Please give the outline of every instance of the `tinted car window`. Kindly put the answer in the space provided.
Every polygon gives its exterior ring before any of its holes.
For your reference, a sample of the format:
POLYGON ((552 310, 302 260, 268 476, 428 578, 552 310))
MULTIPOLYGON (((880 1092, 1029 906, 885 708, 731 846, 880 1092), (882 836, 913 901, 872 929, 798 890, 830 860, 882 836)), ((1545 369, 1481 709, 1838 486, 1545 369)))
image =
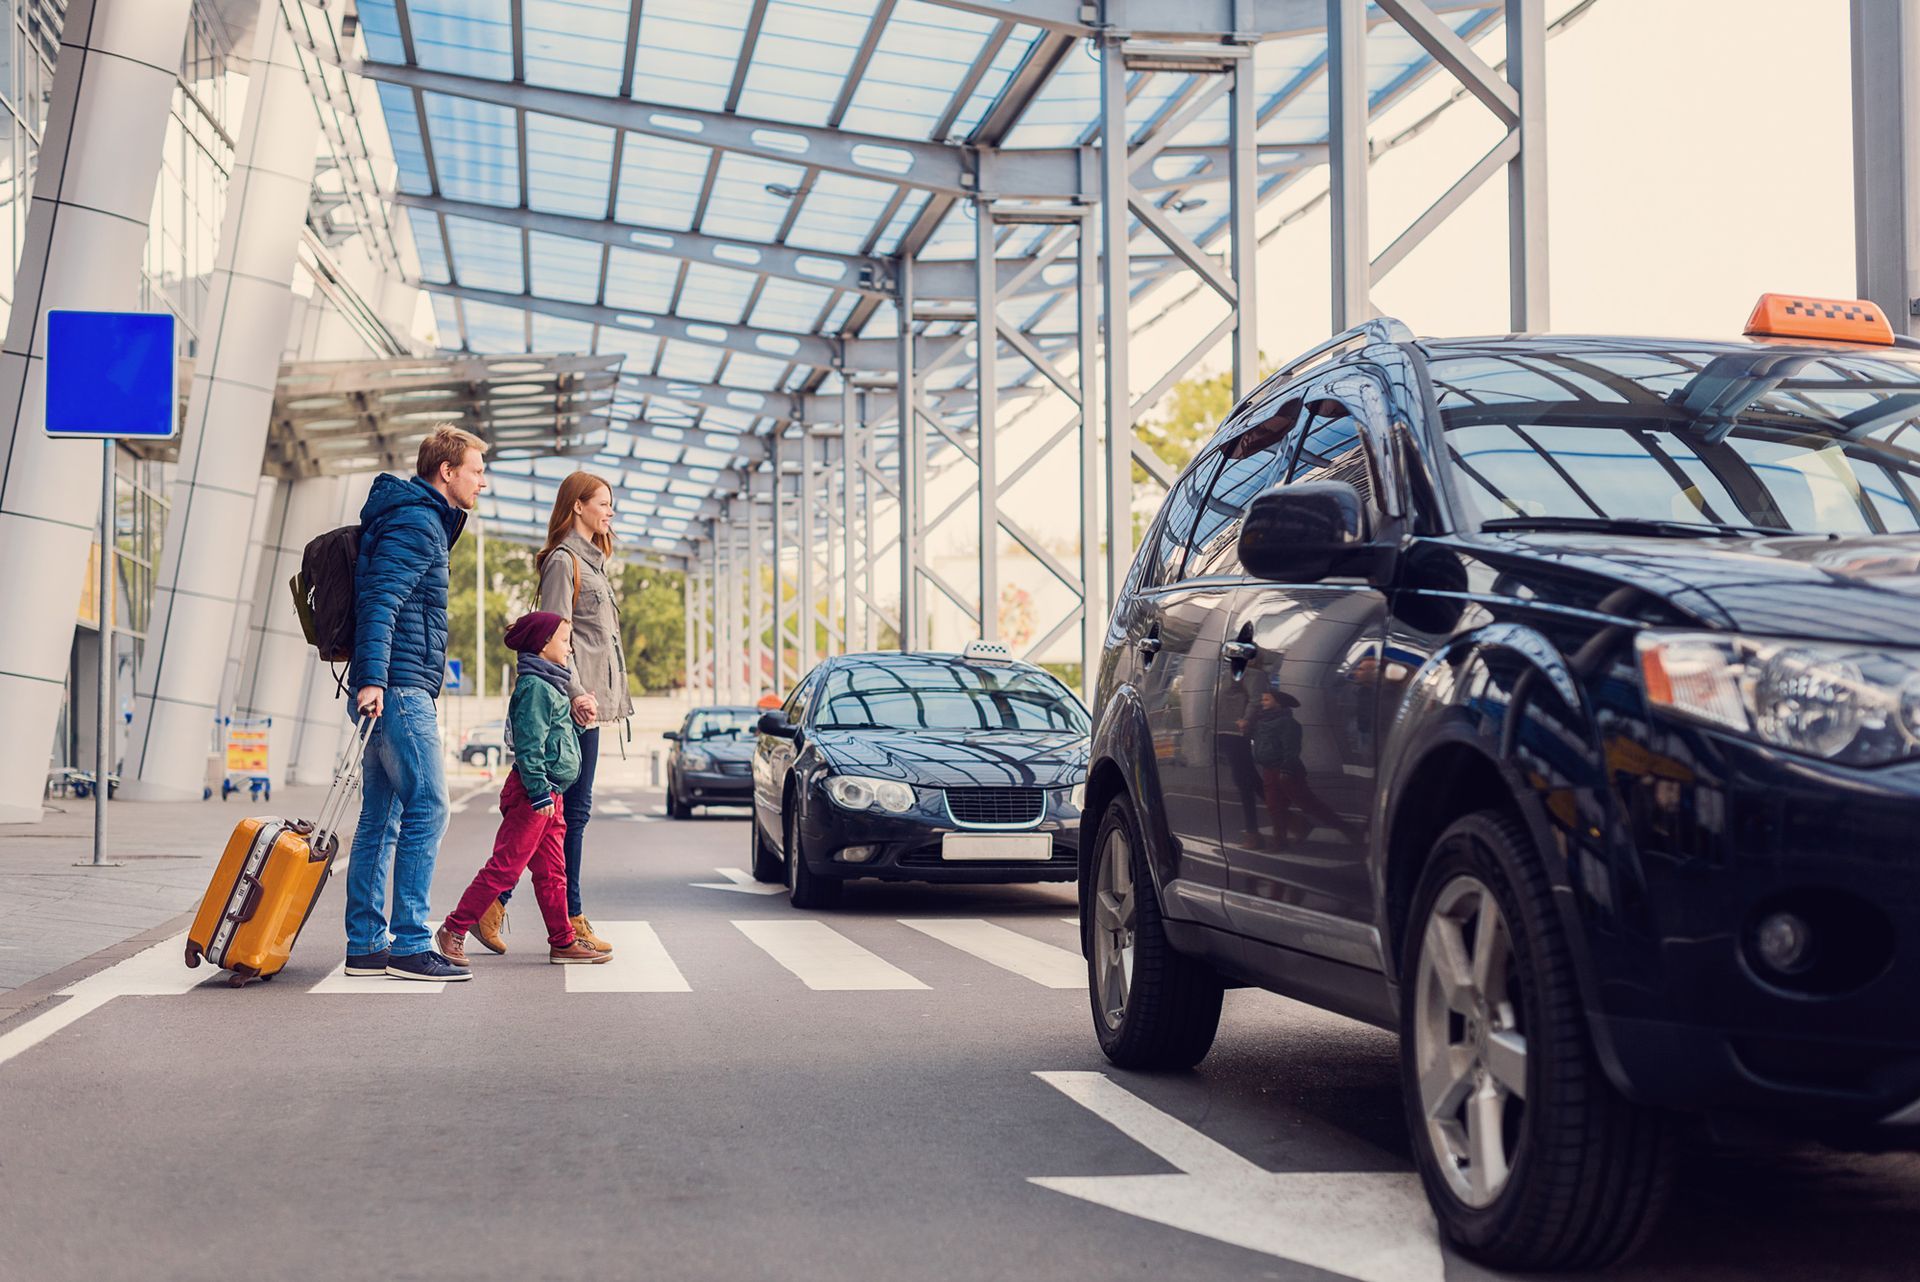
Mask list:
POLYGON ((800 682, 790 694, 784 708, 788 721, 793 724, 803 724, 813 692, 819 681, 819 673, 817 669, 800 682))
POLYGON ((1079 700, 1049 673, 1031 668, 972 664, 955 660, 897 663, 854 663, 834 669, 825 679, 817 728, 878 728, 956 730, 978 729, 1089 732, 1089 719, 1079 700))
POLYGON ((755 732, 761 712, 759 708, 718 708, 695 711, 689 718, 685 733, 689 740, 717 738, 738 738, 750 736, 755 732))
POLYGON ((1323 398, 1310 403, 1308 425, 1288 476, 1288 484, 1325 480, 1344 481, 1354 486, 1364 502, 1371 499, 1372 486, 1359 419, 1345 403, 1335 398, 1323 398))
POLYGON ((1241 573, 1236 552, 1240 518, 1253 498, 1279 481, 1297 438, 1302 405, 1298 399, 1288 399, 1266 419, 1232 441, 1225 447, 1226 460, 1198 517, 1193 542, 1194 551, 1186 564, 1185 577, 1241 573))
POLYGON ((1634 352, 1601 350, 1510 358, 1481 353, 1431 362, 1450 468, 1463 501, 1466 528, 1488 519, 1624 518, 1688 524, 1749 526, 1824 534, 1899 533, 1920 530, 1920 365, 1886 355, 1815 353, 1784 366, 1778 349, 1718 351, 1673 347, 1634 352))
POLYGON ((1222 462, 1221 453, 1215 451, 1207 454, 1177 481, 1164 503, 1151 547, 1143 548, 1142 555, 1146 557, 1139 580, 1139 588, 1152 589, 1177 580, 1181 575, 1186 554, 1190 546, 1197 512, 1222 462))

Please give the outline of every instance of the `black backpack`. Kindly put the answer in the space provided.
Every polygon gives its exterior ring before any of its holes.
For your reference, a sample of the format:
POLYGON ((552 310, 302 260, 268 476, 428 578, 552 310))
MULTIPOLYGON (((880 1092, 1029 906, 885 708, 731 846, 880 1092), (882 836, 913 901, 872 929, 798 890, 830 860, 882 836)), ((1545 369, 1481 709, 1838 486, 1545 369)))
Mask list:
POLYGON ((289 581, 296 608, 306 639, 316 648, 322 661, 329 663, 349 663, 353 655, 355 578, 361 535, 360 525, 340 527, 316 537, 305 546, 301 568, 289 581))

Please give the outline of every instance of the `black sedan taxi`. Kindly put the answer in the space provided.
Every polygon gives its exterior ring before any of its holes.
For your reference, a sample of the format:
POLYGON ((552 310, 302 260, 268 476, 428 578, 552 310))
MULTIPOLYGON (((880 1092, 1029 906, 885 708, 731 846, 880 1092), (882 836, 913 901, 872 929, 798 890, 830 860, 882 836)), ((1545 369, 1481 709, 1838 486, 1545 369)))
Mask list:
POLYGON ((1251 983, 1401 1032, 1401 1088, 1416 1162, 1444 1238, 1495 1268, 1590 1269, 1623 1257, 1648 1235, 1671 1188, 1676 1136, 1688 1121, 1725 1139, 1783 1131, 1878 1147, 1920 1148, 1920 353, 1870 303, 1767 296, 1737 340, 1537 335, 1425 340, 1382 318, 1298 359, 1244 399, 1176 483, 1146 536, 1109 625, 1095 699, 1081 901, 1095 1031, 1108 1057, 1129 1069, 1193 1066, 1214 1040, 1224 987, 1251 983))
POLYGON ((679 730, 666 732, 662 737, 675 745, 669 752, 667 779, 667 810, 673 819, 689 819, 695 806, 723 805, 744 806, 751 800, 751 763, 760 708, 745 706, 710 706, 691 710, 679 730))
POLYGON ((886 652, 840 656, 825 661, 796 686, 783 708, 764 714, 753 762, 752 872, 760 881, 785 881, 796 908, 831 907, 851 878, 937 882, 1024 882, 1072 880, 1077 875, 1080 808, 1086 774, 1088 714, 1078 698, 1046 670, 1010 658, 1003 647, 974 643, 963 654, 886 652))

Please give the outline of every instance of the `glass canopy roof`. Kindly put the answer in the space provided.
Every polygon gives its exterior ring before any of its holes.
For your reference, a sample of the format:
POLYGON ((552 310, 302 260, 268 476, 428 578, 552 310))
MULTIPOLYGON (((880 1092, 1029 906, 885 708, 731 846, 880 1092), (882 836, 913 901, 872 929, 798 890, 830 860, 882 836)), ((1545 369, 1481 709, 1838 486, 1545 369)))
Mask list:
MULTIPOLYGON (((862 264, 908 252, 924 263, 971 261, 976 239, 970 203, 900 180, 912 153, 872 142, 854 149, 854 166, 808 164, 808 139, 780 127, 816 126, 916 144, 972 142, 1014 148, 1074 148, 1098 138, 1098 58, 1072 33, 920 0, 360 0, 369 74, 379 81, 381 63, 496 83, 378 84, 398 166, 399 191, 446 346, 481 353, 583 352, 624 358, 603 446, 591 457, 500 462, 486 515, 514 532, 542 530, 551 480, 583 465, 615 479, 622 539, 663 556, 686 551, 694 525, 757 452, 741 440, 779 428, 793 393, 819 393, 836 405, 841 385, 820 336, 886 340, 899 322, 891 301, 861 280, 862 264), (663 108, 607 124, 528 106, 519 85, 663 108), (702 142, 702 119, 671 112, 727 112, 754 126, 751 149, 702 142)), ((1264 198, 1291 184, 1312 162, 1281 149, 1327 139, 1326 38, 1316 31, 1262 41, 1255 51, 1264 198)), ((1181 231, 1217 253, 1225 233, 1227 202, 1219 189, 1179 182, 1206 162, 1176 151, 1151 163, 1154 196, 1181 231)), ((1368 38, 1369 92, 1377 112, 1436 70, 1413 38, 1386 22, 1368 38)), ((1131 73, 1129 117, 1137 141, 1155 134, 1201 91, 1204 76, 1170 70, 1131 73)), ((1006 304, 1003 313, 1049 351, 1071 344, 1071 308, 1043 291, 1006 304)), ((1172 147, 1220 146, 1228 138, 1225 97, 1177 126, 1172 147)), ((1478 39, 1501 22, 1500 3, 1431 2, 1459 34, 1478 39)), ((1029 257, 1049 228, 1018 225, 1002 231, 1000 258, 1029 257)), ((954 361, 932 385, 936 393, 969 383, 973 362, 954 361)), ((971 322, 914 321, 930 337, 970 332, 971 322)), ((1165 248, 1136 224, 1135 251, 1165 264, 1165 248)), ((1050 290, 1072 289, 1071 269, 1043 277, 1050 290)), ((951 398, 957 423, 972 421, 968 395, 951 398)))

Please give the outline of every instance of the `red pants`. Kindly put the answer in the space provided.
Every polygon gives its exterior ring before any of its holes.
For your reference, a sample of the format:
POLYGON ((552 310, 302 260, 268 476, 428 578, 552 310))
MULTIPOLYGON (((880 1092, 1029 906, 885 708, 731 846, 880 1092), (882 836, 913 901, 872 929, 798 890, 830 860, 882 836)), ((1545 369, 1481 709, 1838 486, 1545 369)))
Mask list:
POLYGON ((444 924, 451 933, 464 935, 502 892, 513 887, 530 867, 534 891, 552 947, 567 947, 575 938, 567 912, 564 843, 566 826, 560 794, 552 793, 554 804, 542 812, 534 809, 517 770, 513 770, 503 788, 500 805, 503 816, 491 858, 477 874, 444 924))

